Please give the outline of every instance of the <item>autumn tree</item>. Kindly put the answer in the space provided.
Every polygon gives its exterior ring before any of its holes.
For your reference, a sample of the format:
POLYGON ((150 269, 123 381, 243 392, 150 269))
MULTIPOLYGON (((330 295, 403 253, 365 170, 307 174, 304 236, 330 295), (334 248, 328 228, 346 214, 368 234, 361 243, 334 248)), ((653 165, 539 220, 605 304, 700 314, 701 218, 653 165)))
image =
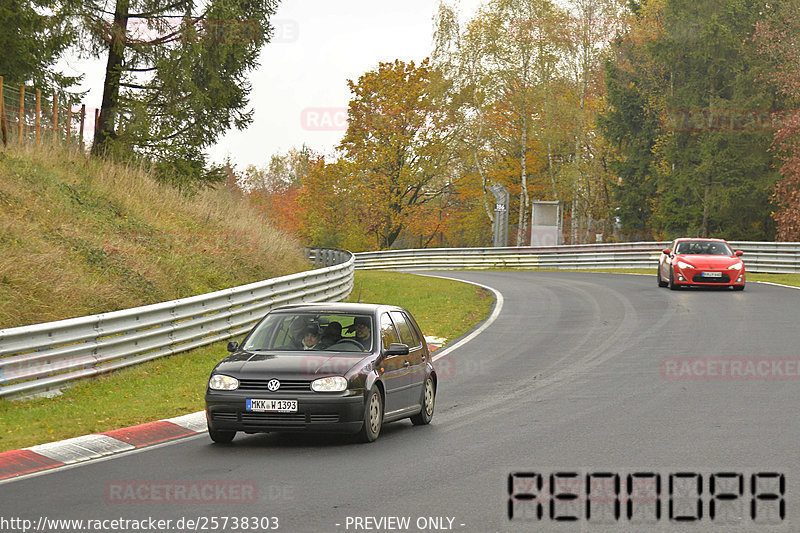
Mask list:
POLYGON ((607 218, 609 214, 609 194, 611 174, 607 166, 608 147, 597 135, 597 119, 605 106, 603 80, 603 65, 608 53, 608 45, 626 26, 628 11, 620 0, 569 0, 565 5, 568 15, 562 30, 566 43, 564 68, 570 82, 565 84, 567 105, 573 148, 568 164, 564 169, 570 189, 572 242, 589 242, 592 229, 607 230, 607 218), (595 229, 595 222, 598 218, 601 225, 595 229))
POLYGON ((299 191, 298 200, 298 212, 301 222, 300 235, 310 246, 345 249, 356 252, 374 249, 375 245, 374 237, 368 231, 368 222, 361 215, 361 209, 357 206, 362 200, 363 189, 350 189, 348 176, 353 172, 351 163, 342 157, 328 162, 324 157, 320 156, 313 159, 299 191))
POLYGON ((778 207, 773 216, 777 224, 777 239, 783 241, 800 241, 800 116, 797 111, 800 100, 800 24, 800 2, 795 0, 782 4, 777 4, 766 13, 765 19, 757 24, 754 40, 758 53, 766 62, 758 78, 767 89, 776 91, 786 98, 785 110, 778 110, 771 116, 776 126, 774 145, 781 161, 780 168, 781 177, 774 189, 773 201, 778 207))
POLYGON ((302 220, 305 207, 300 201, 301 189, 308 180, 313 166, 320 157, 304 144, 300 149, 293 148, 284 154, 273 154, 267 167, 248 166, 245 171, 237 176, 236 185, 256 206, 260 208, 274 225, 291 234, 299 236, 302 232, 302 220))
MULTIPOLYGON (((565 43, 559 36, 565 14, 549 0, 491 0, 481 8, 463 31, 458 25, 456 11, 446 1, 440 4, 435 31, 435 59, 454 84, 461 115, 466 116, 468 128, 460 134, 467 146, 463 151, 472 161, 462 161, 464 166, 474 168, 480 178, 484 195, 484 206, 488 206, 486 187, 489 166, 512 168, 508 166, 510 157, 517 159, 515 186, 518 195, 516 245, 525 245, 530 204, 529 184, 532 168, 537 175, 540 171, 538 163, 546 159, 533 153, 537 145, 547 152, 547 173, 552 185, 552 195, 559 197, 553 170, 553 105, 558 67, 565 43)), ((490 219, 492 213, 485 207, 490 219)))
POLYGON ((391 247, 402 231, 424 206, 447 192, 453 183, 449 168, 451 160, 452 120, 442 100, 445 96, 440 75, 426 60, 419 65, 396 60, 391 63, 380 63, 377 69, 365 73, 355 82, 350 80, 348 84, 353 95, 348 106, 348 126, 341 144, 343 179, 335 185, 355 199, 351 207, 367 232, 375 238, 375 245, 381 249, 391 247))

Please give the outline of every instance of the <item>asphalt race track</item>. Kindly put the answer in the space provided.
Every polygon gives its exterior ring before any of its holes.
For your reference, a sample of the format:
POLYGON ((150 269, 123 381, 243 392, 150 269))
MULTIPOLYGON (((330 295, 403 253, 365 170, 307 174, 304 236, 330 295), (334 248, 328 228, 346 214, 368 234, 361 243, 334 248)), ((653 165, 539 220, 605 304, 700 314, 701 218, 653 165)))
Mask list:
MULTIPOLYGON (((653 276, 561 272, 439 272, 444 276, 482 283, 502 293, 504 300, 498 319, 473 340, 436 361, 441 379, 433 424, 416 428, 406 421, 385 426, 379 440, 364 446, 343 437, 303 435, 238 435, 231 446, 213 445, 205 434, 105 459, 0 483, 0 516, 28 519, 41 528, 40 519, 106 520, 90 530, 111 529, 113 519, 163 521, 137 524, 149 531, 271 531, 302 532, 388 531, 788 531, 800 531, 800 291, 750 282, 744 291, 659 289, 653 276)), ((2 531, 21 531, 17 524, 0 524, 2 531)), ((117 529, 134 530, 130 523, 116 523, 117 529)), ((48 530, 88 531, 52 526, 48 530)))

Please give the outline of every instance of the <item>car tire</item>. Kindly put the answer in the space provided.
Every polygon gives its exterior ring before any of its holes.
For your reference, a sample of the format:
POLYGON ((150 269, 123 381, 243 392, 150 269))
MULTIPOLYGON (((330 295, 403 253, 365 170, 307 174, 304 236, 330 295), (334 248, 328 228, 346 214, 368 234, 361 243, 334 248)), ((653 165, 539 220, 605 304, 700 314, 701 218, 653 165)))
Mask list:
POLYGON ((434 413, 436 389, 432 377, 428 376, 425 381, 422 394, 421 411, 410 418, 413 425, 426 425, 430 423, 434 413))
POLYGON ((234 438, 237 432, 233 430, 217 430, 209 427, 208 432, 210 437, 214 443, 221 444, 227 444, 231 442, 234 438))
POLYGON ((659 265, 657 272, 658 287, 662 288, 667 286, 669 284, 668 283, 663 281, 661 277, 660 267, 659 265))
POLYGON ((733 286, 733 290, 738 291, 743 291, 744 289, 744 284, 740 285, 737 285, 733 286))
POLYGON ((670 276, 668 284, 670 290, 678 290, 680 287, 675 283, 674 278, 674 270, 671 266, 670 269, 670 276))
POLYGON ((365 403, 364 418, 363 425, 358 435, 360 441, 366 443, 375 441, 378 437, 382 428, 383 418, 383 402, 381 394, 377 387, 373 386, 369 392, 365 403))

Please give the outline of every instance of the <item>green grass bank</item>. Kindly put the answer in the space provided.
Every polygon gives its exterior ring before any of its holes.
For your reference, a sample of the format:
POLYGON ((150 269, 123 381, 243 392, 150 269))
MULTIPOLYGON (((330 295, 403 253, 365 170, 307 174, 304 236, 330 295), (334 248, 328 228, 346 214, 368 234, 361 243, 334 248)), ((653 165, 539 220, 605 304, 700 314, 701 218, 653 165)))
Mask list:
POLYGON ((189 196, 154 180, 145 169, 85 157, 77 152, 54 148, 10 147, 0 150, 0 329, 93 314, 171 300, 309 269, 300 244, 274 228, 242 198, 228 189, 204 190, 189 196))

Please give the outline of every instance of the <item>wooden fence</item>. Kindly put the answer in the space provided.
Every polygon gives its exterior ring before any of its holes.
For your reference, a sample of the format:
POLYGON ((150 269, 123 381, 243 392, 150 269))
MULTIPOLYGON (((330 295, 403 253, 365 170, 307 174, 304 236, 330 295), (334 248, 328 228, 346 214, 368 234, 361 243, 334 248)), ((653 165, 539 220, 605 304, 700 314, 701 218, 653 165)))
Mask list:
MULTIPOLYGON (((78 104, 55 92, 44 96, 41 90, 28 88, 24 85, 14 86, 5 85, 3 76, 0 76, 0 141, 4 147, 12 144, 35 143, 40 146, 44 140, 54 143, 62 143, 68 148, 74 146, 85 150, 84 134, 86 130, 87 112, 85 104, 78 104)), ((97 124, 98 110, 94 110, 94 124, 97 124)))

